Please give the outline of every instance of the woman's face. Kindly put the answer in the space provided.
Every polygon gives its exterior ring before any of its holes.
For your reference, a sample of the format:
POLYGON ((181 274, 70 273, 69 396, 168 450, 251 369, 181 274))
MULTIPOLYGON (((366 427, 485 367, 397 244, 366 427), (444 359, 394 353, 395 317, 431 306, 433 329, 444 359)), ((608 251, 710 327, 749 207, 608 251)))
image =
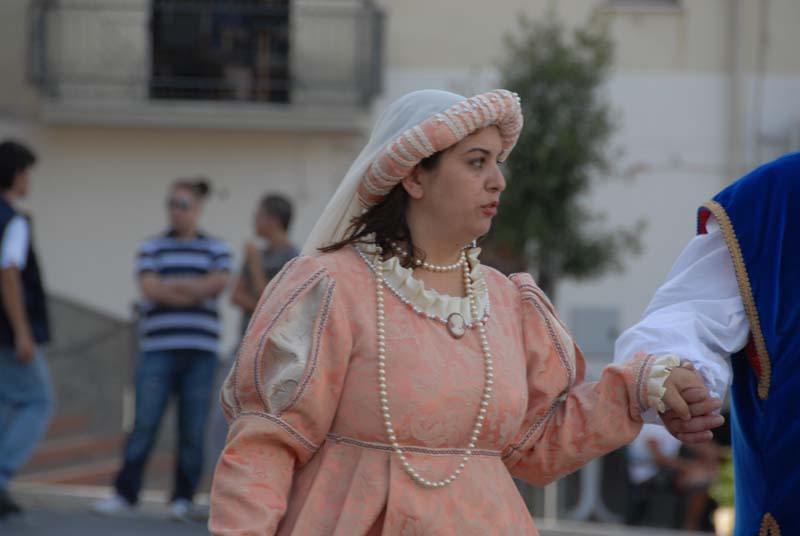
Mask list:
POLYGON ((174 187, 170 189, 167 201, 167 206, 171 227, 179 232, 196 229, 201 213, 201 202, 190 189, 181 187, 174 187))
POLYGON ((498 127, 492 126, 476 132, 442 153, 437 166, 431 171, 418 166, 413 175, 403 183, 411 199, 412 208, 409 212, 409 218, 418 217, 423 218, 425 232, 438 233, 438 239, 465 245, 490 231, 492 220, 497 213, 501 193, 507 185, 498 164, 498 159, 503 147, 498 127))

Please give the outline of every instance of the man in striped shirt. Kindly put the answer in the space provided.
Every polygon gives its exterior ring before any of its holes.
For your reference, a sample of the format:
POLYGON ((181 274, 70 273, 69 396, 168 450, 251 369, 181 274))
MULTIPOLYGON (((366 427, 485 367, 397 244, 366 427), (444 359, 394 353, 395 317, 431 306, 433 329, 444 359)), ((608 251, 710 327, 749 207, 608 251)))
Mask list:
POLYGON ((140 358, 136 380, 136 413, 134 427, 125 446, 124 464, 115 481, 116 496, 95 503, 94 511, 105 514, 127 513, 134 508, 138 500, 144 469, 169 399, 174 394, 178 400, 179 436, 174 486, 170 508, 175 517, 186 519, 192 512, 192 499, 202 473, 204 433, 210 402, 217 359, 220 325, 216 299, 226 286, 231 266, 231 253, 228 245, 199 231, 198 222, 208 187, 204 181, 177 181, 171 188, 167 203, 171 227, 169 231, 145 242, 139 250, 136 272, 141 293, 140 312, 140 358))
POLYGON ((220 325, 217 307, 217 294, 224 288, 231 266, 231 255, 229 247, 223 242, 200 233, 190 238, 180 236, 173 230, 164 235, 146 241, 139 250, 137 272, 144 294, 140 303, 140 351, 147 352, 170 350, 197 350, 217 354, 220 325))

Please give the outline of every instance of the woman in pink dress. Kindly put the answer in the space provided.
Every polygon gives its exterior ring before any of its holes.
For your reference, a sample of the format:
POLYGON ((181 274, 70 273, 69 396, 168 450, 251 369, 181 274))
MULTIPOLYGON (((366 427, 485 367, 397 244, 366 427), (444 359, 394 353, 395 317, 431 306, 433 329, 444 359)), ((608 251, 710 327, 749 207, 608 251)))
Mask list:
POLYGON ((265 290, 220 398, 231 428, 213 482, 209 528, 215 535, 503 535, 538 534, 511 477, 516 477, 542 486, 631 441, 639 432, 644 410, 670 408, 689 415, 681 393, 687 388, 704 389, 702 380, 673 356, 641 356, 607 367, 598 383, 585 383, 582 354, 545 296, 527 273, 508 277, 479 263, 474 240, 488 233, 506 183, 499 167, 515 144, 523 121, 517 96, 501 89, 467 99, 448 92, 425 90, 398 99, 378 120, 371 138, 319 220, 299 258, 289 263, 265 290))

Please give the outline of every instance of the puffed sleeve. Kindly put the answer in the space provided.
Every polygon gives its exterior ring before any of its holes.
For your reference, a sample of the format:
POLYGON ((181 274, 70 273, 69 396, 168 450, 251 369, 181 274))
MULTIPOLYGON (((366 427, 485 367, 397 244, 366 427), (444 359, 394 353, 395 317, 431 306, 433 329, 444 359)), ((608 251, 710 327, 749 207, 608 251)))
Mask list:
POLYGON ((212 486, 209 531, 215 535, 270 535, 275 533, 286 508, 294 471, 309 461, 323 441, 331 425, 340 396, 352 347, 352 337, 347 318, 337 297, 336 283, 317 258, 302 257, 290 262, 265 289, 246 333, 234 366, 222 388, 221 403, 230 425, 226 446, 218 462, 212 486))
MULTIPOLYGON (((703 378, 712 396, 723 400, 728 389, 732 372, 728 357, 744 348, 750 335, 750 326, 738 286, 733 262, 718 225, 711 217, 707 223, 707 233, 698 235, 691 240, 676 261, 665 282, 656 292, 640 321, 625 331, 617 340, 615 346, 615 360, 622 360, 640 351, 656 354, 674 353, 692 362, 696 370, 703 378)), ((645 415, 645 422, 659 423, 660 419, 653 411, 645 415)))
POLYGON ((641 354, 627 361, 606 366, 597 382, 585 383, 585 362, 580 350, 556 314, 552 305, 528 274, 518 274, 512 277, 520 293, 524 339, 527 363, 528 403, 526 416, 516 438, 504 452, 504 460, 512 475, 542 487, 592 460, 632 441, 641 429, 643 412, 650 407, 658 407, 663 396, 663 384, 671 367, 679 365, 674 355, 661 358, 641 354))

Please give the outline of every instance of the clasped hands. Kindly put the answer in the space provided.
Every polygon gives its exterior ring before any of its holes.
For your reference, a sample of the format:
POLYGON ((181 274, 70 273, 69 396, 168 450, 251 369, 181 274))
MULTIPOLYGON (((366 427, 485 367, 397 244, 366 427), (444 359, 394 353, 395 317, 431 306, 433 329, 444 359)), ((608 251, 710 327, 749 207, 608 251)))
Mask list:
POLYGON ((681 441, 688 444, 701 443, 711 440, 713 436, 711 430, 720 426, 725 422, 723 417, 715 412, 721 408, 722 401, 711 396, 700 375, 688 361, 683 361, 680 366, 672 369, 664 385, 666 391, 663 398, 667 411, 661 414, 662 421, 671 434, 681 441))

